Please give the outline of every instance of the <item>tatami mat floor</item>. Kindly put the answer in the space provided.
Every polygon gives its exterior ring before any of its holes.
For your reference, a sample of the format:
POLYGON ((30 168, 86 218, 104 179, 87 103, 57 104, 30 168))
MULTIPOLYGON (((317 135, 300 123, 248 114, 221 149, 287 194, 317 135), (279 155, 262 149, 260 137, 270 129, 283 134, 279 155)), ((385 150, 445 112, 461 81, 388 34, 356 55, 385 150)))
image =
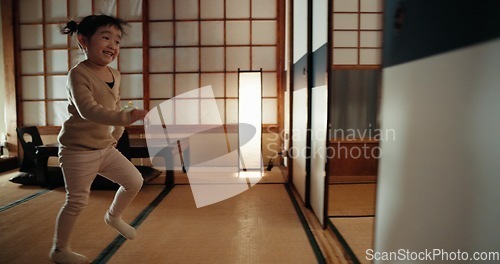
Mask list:
POLYGON ((374 217, 350 217, 346 218, 330 218, 330 220, 347 245, 349 253, 355 256, 355 259, 361 263, 371 263, 371 261, 367 260, 367 256, 366 251, 369 249, 373 249, 373 237, 374 221, 374 217))
POLYGON ((197 209, 189 186, 176 186, 171 192, 148 217, 139 228, 141 236, 137 240, 125 243, 113 256, 108 263, 263 263, 315 263, 316 259, 312 248, 308 245, 308 239, 297 217, 289 198, 283 185, 272 184, 267 185, 258 185, 239 195, 219 203, 197 209))
MULTIPOLYGON (((306 231, 307 227, 301 220, 283 180, 283 175, 277 169, 266 174, 259 184, 236 196, 218 203, 200 208, 196 208, 188 179, 181 173, 177 173, 176 181, 178 185, 171 189, 164 189, 163 182, 165 178, 161 177, 145 185, 126 213, 124 219, 138 228, 138 236, 136 240, 126 241, 104 223, 103 216, 113 197, 114 191, 92 191, 90 203, 80 217, 72 239, 72 247, 96 263, 298 263, 322 263, 321 254, 306 231)), ((0 174, 0 223, 0 263, 50 263, 48 256, 53 234, 55 218, 64 200, 65 193, 62 187, 51 190, 37 187, 24 187, 8 181, 16 172, 0 174)))
POLYGON ((10 183, 9 179, 17 175, 18 171, 16 170, 5 172, 6 173, 0 173, 0 206, 2 206, 27 197, 34 195, 38 193, 42 190, 39 186, 26 186, 10 183))
POLYGON ((354 263, 372 263, 366 259, 366 250, 373 248, 374 223, 375 217, 376 183, 351 183, 347 184, 333 184, 329 185, 329 208, 330 226, 337 232, 336 235, 342 240, 347 252, 353 260, 354 263))
POLYGON ((341 216, 345 217, 352 216, 375 216, 376 183, 351 183, 349 184, 329 184, 329 205, 328 216, 341 216))

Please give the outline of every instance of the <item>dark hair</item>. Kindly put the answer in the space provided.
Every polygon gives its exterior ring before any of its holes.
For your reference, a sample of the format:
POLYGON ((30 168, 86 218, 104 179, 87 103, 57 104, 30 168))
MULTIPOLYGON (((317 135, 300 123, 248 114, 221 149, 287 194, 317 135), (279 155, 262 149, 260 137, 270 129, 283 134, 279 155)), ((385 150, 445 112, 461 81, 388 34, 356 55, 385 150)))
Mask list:
POLYGON ((99 27, 104 26, 116 26, 124 35, 124 27, 127 23, 121 19, 106 15, 89 15, 83 19, 79 24, 73 20, 69 21, 64 28, 62 28, 60 32, 63 34, 67 34, 72 35, 75 33, 80 34, 90 39, 95 32, 96 32, 99 27))

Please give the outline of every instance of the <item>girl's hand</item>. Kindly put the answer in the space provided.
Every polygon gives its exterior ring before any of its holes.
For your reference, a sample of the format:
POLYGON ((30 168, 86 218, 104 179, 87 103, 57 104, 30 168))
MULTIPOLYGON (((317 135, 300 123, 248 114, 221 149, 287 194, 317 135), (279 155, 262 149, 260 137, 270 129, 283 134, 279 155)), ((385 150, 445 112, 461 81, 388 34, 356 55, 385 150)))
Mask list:
POLYGON ((130 111, 130 119, 131 123, 133 123, 139 120, 143 120, 148 112, 146 110, 140 109, 132 109, 134 110, 130 111))

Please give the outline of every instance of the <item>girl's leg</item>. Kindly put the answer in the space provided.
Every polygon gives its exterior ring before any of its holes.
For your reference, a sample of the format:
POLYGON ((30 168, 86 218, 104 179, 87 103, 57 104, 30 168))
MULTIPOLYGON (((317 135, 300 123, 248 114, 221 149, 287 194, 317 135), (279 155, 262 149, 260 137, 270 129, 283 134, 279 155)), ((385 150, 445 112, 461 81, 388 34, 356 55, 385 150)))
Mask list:
POLYGON ((92 182, 96 176, 101 158, 99 151, 73 151, 62 149, 60 156, 60 161, 65 181, 66 193, 66 200, 57 217, 55 231, 53 247, 51 253, 51 257, 54 261, 62 263, 81 260, 81 263, 84 263, 84 256, 72 252, 70 245, 70 240, 73 229, 79 215, 88 203, 90 188, 92 182))
POLYGON ((119 184, 120 186, 108 211, 105 216, 105 220, 107 224, 113 227, 127 239, 134 239, 136 234, 134 228, 122 220, 122 214, 133 200, 143 185, 143 180, 142 176, 135 166, 116 149, 112 147, 105 150, 105 156, 104 156, 99 174, 119 184))

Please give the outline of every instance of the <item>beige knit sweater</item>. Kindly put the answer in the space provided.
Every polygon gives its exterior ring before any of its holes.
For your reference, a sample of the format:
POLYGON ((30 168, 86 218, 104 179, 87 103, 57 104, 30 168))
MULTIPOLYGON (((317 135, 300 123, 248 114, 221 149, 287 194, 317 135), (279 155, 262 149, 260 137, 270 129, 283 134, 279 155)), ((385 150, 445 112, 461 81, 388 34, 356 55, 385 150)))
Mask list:
POLYGON ((63 124, 62 128, 58 136, 58 140, 62 147, 75 150, 89 150, 102 149, 116 144, 117 140, 121 137, 125 125, 130 125, 130 115, 128 111, 124 110, 120 110, 120 97, 119 93, 121 77, 119 72, 115 69, 110 68, 114 78, 114 85, 112 89, 102 80, 86 65, 87 61, 83 61, 70 70, 68 74, 67 90, 69 105, 68 104, 69 117, 63 124))

